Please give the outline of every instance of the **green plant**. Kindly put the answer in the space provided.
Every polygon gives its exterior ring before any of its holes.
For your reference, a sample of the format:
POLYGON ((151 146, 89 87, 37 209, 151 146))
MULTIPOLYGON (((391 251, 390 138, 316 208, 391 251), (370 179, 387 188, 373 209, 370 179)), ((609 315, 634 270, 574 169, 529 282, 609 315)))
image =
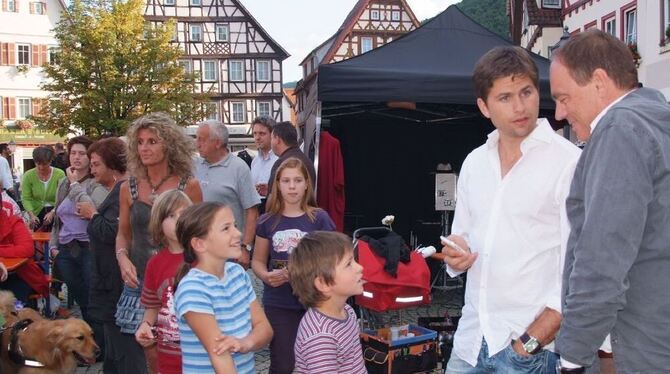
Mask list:
POLYGON ((28 72, 30 68, 28 65, 17 65, 16 68, 17 72, 20 73, 24 73, 24 74, 28 72))
POLYGON ((23 130, 28 130, 32 129, 34 125, 32 121, 25 119, 21 120, 16 120, 15 122, 17 127, 23 130))
POLYGON ((665 33, 666 39, 670 39, 670 25, 668 25, 665 30, 665 33))
POLYGON ((637 67, 639 67, 641 62, 641 56, 639 53, 636 43, 630 43, 628 44, 629 50, 630 50, 637 67))

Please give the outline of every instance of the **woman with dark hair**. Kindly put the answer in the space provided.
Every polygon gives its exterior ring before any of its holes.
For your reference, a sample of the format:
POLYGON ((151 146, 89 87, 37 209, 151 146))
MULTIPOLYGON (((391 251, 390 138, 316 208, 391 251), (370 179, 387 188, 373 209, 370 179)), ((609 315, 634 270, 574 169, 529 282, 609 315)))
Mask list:
POLYGON ((65 177, 64 171, 50 166, 54 156, 54 152, 50 147, 42 146, 34 149, 32 154, 36 167, 25 172, 22 179, 21 190, 21 198, 23 206, 30 218, 30 222, 32 227, 41 231, 49 231, 55 213, 52 210, 56 202, 56 192, 59 181, 65 177))
POLYGON ((88 149, 91 173, 97 182, 109 192, 104 201, 97 206, 89 202, 77 203, 77 209, 81 217, 89 220, 87 231, 89 236, 92 259, 92 269, 88 310, 89 318, 103 326, 105 348, 103 357, 103 371, 108 374, 139 373, 146 371, 143 350, 136 344, 132 335, 122 334, 115 322, 116 305, 123 287, 119 268, 115 253, 115 243, 118 227, 119 205, 119 192, 122 184, 126 179, 126 158, 127 148, 124 142, 117 138, 106 138, 93 143, 88 149))
MULTIPOLYGON (((162 192, 173 189, 181 190, 196 204, 202 201, 202 193, 198 181, 193 178, 192 165, 192 157, 195 152, 194 141, 165 113, 152 113, 135 120, 127 132, 128 142, 128 159, 129 179, 121 186, 120 195, 119 229, 116 239, 116 254, 123 280, 125 285, 117 305, 116 322, 121 328, 121 333, 134 334, 142 320, 144 311, 140 303, 140 295, 147 261, 160 249, 160 243, 153 243, 148 229, 151 209, 154 199, 162 192)), ((145 349, 145 357, 152 373, 156 372, 156 351, 155 346, 145 349)))
POLYGON ((102 326, 96 324, 88 317, 89 291, 92 268, 89 244, 90 240, 87 232, 88 220, 81 217, 76 205, 81 202, 88 202, 97 206, 107 197, 108 191, 91 177, 87 149, 93 143, 87 136, 78 136, 69 140, 66 149, 70 165, 66 170, 67 177, 60 182, 57 189, 55 209, 56 215, 54 221, 51 235, 50 246, 55 257, 55 268, 54 272, 57 278, 65 282, 69 292, 80 307, 83 319, 95 330, 96 340, 101 347, 104 342, 102 330, 102 326))

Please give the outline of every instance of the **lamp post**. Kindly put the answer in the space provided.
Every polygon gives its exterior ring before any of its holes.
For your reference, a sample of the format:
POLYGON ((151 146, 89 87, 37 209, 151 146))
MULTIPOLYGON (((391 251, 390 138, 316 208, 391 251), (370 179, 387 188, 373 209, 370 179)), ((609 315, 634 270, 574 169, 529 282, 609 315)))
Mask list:
POLYGON ((13 139, 8 142, 8 148, 12 154, 15 152, 16 148, 16 143, 13 139))
POLYGON ((8 160, 7 160, 10 166, 10 170, 13 178, 14 176, 14 152, 16 151, 17 145, 13 138, 12 140, 11 139, 8 143, 8 149, 10 153, 9 156, 8 160))

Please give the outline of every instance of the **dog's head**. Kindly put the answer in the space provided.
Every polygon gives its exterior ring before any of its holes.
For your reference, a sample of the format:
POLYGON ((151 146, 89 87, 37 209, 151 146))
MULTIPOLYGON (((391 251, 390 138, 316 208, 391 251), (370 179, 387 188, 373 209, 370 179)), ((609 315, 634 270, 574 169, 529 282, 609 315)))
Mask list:
POLYGON ((59 323, 49 332, 47 339, 50 339, 56 345, 56 350, 66 354, 72 354, 79 363, 90 365, 94 364, 96 359, 100 352, 99 348, 95 342, 93 332, 91 328, 85 321, 79 319, 71 318, 66 320, 54 321, 59 323))

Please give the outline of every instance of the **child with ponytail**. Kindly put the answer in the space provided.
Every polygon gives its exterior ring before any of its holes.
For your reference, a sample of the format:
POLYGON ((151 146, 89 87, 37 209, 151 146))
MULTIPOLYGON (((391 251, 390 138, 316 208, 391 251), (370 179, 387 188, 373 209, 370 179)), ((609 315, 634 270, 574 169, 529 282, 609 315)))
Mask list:
POLYGON ((145 309, 143 319, 135 334, 137 342, 145 348, 157 343, 158 353, 158 372, 162 374, 180 374, 182 370, 181 355, 179 332, 174 305, 174 286, 177 269, 183 262, 183 249, 176 236, 176 223, 183 210, 192 204, 191 200, 184 192, 174 189, 162 193, 157 199, 152 207, 149 228, 155 243, 163 246, 159 253, 150 259, 147 264, 141 297, 141 303, 145 309))
POLYGON ((272 337, 272 329, 255 295, 249 276, 240 265, 227 260, 238 258, 242 253, 240 232, 236 227, 232 210, 219 202, 206 202, 185 209, 177 223, 177 237, 184 250, 184 263, 177 273, 176 307, 181 341, 183 373, 255 373, 253 352, 267 345, 272 337))

